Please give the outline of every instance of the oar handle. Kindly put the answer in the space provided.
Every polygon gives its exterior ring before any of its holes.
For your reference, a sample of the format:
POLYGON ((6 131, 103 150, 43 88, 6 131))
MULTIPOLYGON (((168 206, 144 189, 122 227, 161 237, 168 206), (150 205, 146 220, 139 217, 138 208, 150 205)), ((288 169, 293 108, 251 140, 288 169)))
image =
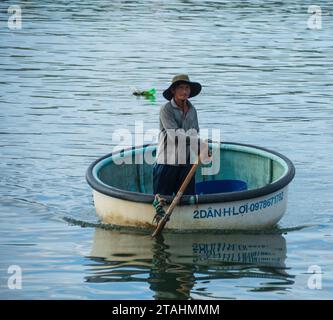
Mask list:
POLYGON ((155 237, 161 233, 170 217, 175 207, 176 207, 180 200, 184 192, 192 178, 196 170, 199 165, 199 158, 198 160, 192 167, 181 186, 175 197, 169 207, 163 219, 161 219, 151 237, 155 237))

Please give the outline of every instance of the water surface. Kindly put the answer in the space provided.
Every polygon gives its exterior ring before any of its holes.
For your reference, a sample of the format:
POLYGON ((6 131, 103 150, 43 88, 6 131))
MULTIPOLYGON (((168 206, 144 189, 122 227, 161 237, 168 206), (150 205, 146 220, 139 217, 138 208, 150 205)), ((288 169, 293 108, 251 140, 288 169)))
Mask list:
POLYGON ((255 299, 332 299, 333 279, 332 151, 333 7, 331 1, 320 1, 322 12, 322 28, 318 30, 307 27, 309 1, 278 2, 274 1, 112 1, 34 1, 18 1, 22 9, 22 30, 10 30, 7 26, 9 1, 0 2, 0 264, 0 298, 8 299, 255 299), (117 143, 112 137, 116 129, 123 128, 134 131, 135 121, 144 121, 144 129, 158 128, 158 107, 165 102, 161 94, 176 73, 188 73, 192 79, 203 84, 203 93, 191 100, 197 109, 201 128, 220 128, 222 140, 253 144, 281 152, 290 158, 296 166, 296 176, 289 189, 288 210, 276 229, 264 234, 187 235, 185 240, 179 235, 168 235, 157 241, 151 241, 147 234, 101 229, 96 218, 90 189, 85 180, 85 172, 89 164, 98 157, 110 152, 117 143), (21 266, 23 278, 22 289, 10 290, 7 285, 9 265, 21 266), (322 273, 322 289, 314 290, 307 286, 313 265, 319 266, 322 273), (131 95, 133 86, 140 89, 157 88, 156 101, 137 98, 131 95))

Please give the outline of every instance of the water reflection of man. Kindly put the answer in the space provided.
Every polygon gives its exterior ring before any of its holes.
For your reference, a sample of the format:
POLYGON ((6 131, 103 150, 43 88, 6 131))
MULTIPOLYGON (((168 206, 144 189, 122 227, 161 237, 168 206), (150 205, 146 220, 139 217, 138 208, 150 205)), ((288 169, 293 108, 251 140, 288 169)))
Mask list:
POLYGON ((148 281, 150 285, 150 289, 155 292, 154 298, 158 300, 179 299, 184 300, 189 299, 191 295, 191 291, 194 286, 195 280, 195 264, 172 263, 170 258, 171 254, 167 252, 168 247, 164 242, 162 235, 154 242, 152 265, 148 281))

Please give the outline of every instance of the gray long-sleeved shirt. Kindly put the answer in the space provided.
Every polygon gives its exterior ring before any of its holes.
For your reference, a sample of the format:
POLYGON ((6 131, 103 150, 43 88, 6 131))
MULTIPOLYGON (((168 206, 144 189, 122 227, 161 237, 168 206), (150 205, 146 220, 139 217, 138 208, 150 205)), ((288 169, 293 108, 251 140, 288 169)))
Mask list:
POLYGON ((160 108, 160 131, 156 163, 161 164, 176 165, 194 163, 198 148, 198 137, 199 127, 196 109, 188 100, 189 109, 185 115, 181 108, 177 106, 173 99, 160 108))

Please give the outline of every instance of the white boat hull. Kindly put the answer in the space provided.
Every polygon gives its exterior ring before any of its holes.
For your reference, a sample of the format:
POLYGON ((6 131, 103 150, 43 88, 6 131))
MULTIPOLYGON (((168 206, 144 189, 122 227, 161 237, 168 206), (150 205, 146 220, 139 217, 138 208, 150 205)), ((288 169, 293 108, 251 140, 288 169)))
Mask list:
MULTIPOLYGON (((183 205, 175 208, 170 219, 165 228, 176 230, 211 230, 215 229, 234 230, 253 230, 274 227, 286 211, 288 186, 271 194, 256 198, 238 201, 220 203, 183 205)), ((127 226, 145 228, 153 228, 152 221, 155 214, 155 210, 151 204, 135 202, 116 198, 106 195, 94 190, 93 195, 97 214, 103 223, 123 226, 127 226)))

